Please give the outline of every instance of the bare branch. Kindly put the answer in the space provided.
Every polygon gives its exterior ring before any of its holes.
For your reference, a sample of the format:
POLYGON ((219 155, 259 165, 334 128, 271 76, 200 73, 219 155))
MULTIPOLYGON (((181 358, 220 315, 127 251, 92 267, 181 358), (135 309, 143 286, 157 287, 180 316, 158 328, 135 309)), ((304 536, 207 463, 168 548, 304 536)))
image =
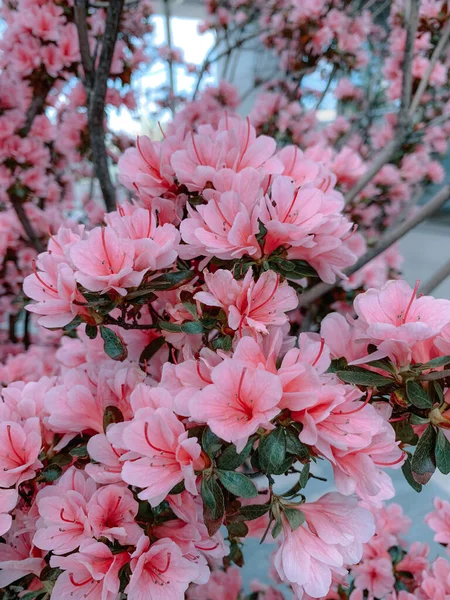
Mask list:
POLYGON ((409 127, 408 111, 411 100, 412 80, 412 66, 414 47, 414 42, 416 35, 418 23, 419 9, 419 0, 411 0, 403 64, 403 78, 400 108, 398 114, 397 123, 392 140, 375 158, 367 170, 352 188, 348 192, 345 197, 347 203, 351 202, 366 186, 381 169, 387 163, 391 160, 404 141, 408 133, 409 127))
POLYGON ((428 295, 446 279, 450 276, 450 259, 444 264, 421 286, 420 291, 423 295, 428 295))
POLYGON ((115 190, 112 183, 108 165, 104 126, 105 110, 105 100, 113 55, 119 29, 124 0, 110 0, 108 5, 101 53, 98 68, 95 72, 91 91, 87 86, 88 98, 88 125, 90 137, 93 163, 95 168, 95 172, 100 184, 107 211, 115 210, 115 190))
MULTIPOLYGON (((415 227, 440 209, 450 199, 450 184, 445 186, 409 220, 395 228, 389 231, 380 239, 379 243, 358 260, 354 265, 344 272, 348 276, 356 272, 382 253, 390 247, 415 227)), ((320 283, 301 295, 299 299, 299 307, 307 306, 315 301, 331 290, 343 280, 339 279, 335 284, 320 283)))
POLYGON ((91 88, 93 82, 94 70, 92 58, 90 52, 87 22, 87 0, 76 0, 74 11, 75 22, 77 27, 80 50, 81 58, 85 76, 85 86, 91 88))
POLYGON ((30 243, 35 249, 39 253, 43 251, 43 247, 41 241, 35 232, 33 227, 30 222, 24 208, 23 204, 22 199, 12 194, 9 199, 26 234, 30 243))
POLYGON ((324 99, 330 88, 332 82, 334 78, 337 71, 337 65, 333 65, 333 67, 331 71, 324 90, 321 95, 316 105, 314 110, 317 111, 320 107, 324 99))
POLYGON ((409 118, 413 117, 417 109, 428 84, 433 70, 450 38, 450 18, 441 33, 439 41, 434 50, 430 59, 427 69, 418 86, 411 104, 409 112, 409 118))

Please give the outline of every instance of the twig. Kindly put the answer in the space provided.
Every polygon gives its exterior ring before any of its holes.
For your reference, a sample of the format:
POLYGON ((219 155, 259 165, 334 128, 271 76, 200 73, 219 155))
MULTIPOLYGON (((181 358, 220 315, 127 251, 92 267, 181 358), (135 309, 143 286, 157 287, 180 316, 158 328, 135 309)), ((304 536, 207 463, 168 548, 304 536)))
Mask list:
MULTIPOLYGON (((388 232, 382 237, 378 244, 363 256, 351 267, 344 272, 348 276, 356 272, 382 253, 410 231, 417 225, 429 217, 437 211, 447 202, 450 197, 450 184, 445 186, 409 220, 388 232)), ((315 301, 331 290, 343 280, 339 278, 335 284, 320 283, 315 286, 301 295, 299 299, 299 307, 307 306, 315 301)))
POLYGON ((46 78, 41 87, 39 91, 34 97, 28 108, 26 118, 26 122, 24 126, 21 131, 22 137, 26 137, 30 131, 35 118, 43 112, 46 100, 55 80, 52 78, 46 78))
POLYGON ((366 186, 388 161, 389 162, 403 143, 408 133, 409 125, 409 107, 411 99, 412 81, 412 66, 414 47, 414 42, 418 25, 419 5, 419 0, 411 0, 411 4, 403 62, 403 78, 400 108, 398 114, 397 123, 392 140, 376 157, 367 170, 353 187, 349 191, 345 197, 347 203, 351 202, 366 186))
POLYGON ((320 107, 325 97, 329 90, 337 70, 337 65, 333 65, 333 67, 329 76, 326 86, 319 99, 316 105, 314 110, 317 111, 320 107))
MULTIPOLYGON (((164 4, 165 24, 167 43, 168 47, 172 50, 172 42, 171 19, 171 13, 170 0, 164 0, 164 4)), ((175 84, 173 62, 170 56, 167 62, 168 62, 169 77, 170 95, 169 104, 172 114, 174 113, 175 84)))
POLYGON ((93 84, 94 70, 93 62, 90 52, 90 50, 86 16, 87 14, 87 0, 76 0, 74 8, 74 14, 75 22, 77 27, 80 51, 81 59, 83 67, 85 78, 84 84, 91 89, 93 84))
POLYGON ((113 55, 119 29, 124 0, 110 0, 107 11, 102 47, 98 67, 95 71, 91 90, 87 86, 88 98, 88 127, 90 136, 92 155, 92 161, 94 165, 96 176, 99 181, 107 211, 115 210, 115 190, 111 180, 108 164, 104 129, 105 107, 105 100, 113 55))
POLYGON ((425 295, 429 295, 439 285, 448 277, 450 276, 450 259, 445 264, 440 267, 421 287, 420 292, 425 295))
POLYGON ((426 71, 420 82, 410 106, 409 115, 411 119, 414 115, 420 102, 428 84, 433 70, 443 51, 450 37, 450 18, 441 33, 439 41, 434 50, 431 57, 426 71))
POLYGON ((11 195, 10 198, 11 203, 22 226, 27 236, 30 243, 35 249, 39 253, 43 251, 43 246, 39 238, 29 220, 24 208, 23 204, 22 199, 15 195, 11 195))

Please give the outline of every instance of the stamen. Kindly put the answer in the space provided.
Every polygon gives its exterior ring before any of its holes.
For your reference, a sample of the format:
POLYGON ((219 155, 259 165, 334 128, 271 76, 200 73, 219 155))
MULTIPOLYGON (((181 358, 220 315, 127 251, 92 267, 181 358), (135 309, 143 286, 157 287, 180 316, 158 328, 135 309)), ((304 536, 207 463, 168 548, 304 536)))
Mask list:
POLYGON ((325 342, 324 338, 321 337, 320 342, 320 346, 319 351, 316 357, 312 363, 313 368, 318 362, 323 352, 324 348, 325 342))
POLYGON ((195 154, 200 165, 203 165, 202 160, 201 160, 196 146, 194 134, 195 133, 191 132, 191 136, 194 150, 195 154))
POLYGON ((78 582, 75 581, 73 577, 73 574, 69 574, 69 579, 73 586, 74 585, 76 587, 80 587, 85 585, 94 579, 91 578, 93 577, 90 577, 84 581, 78 582))
POLYGON ((102 244, 105 255, 106 256, 107 264, 112 274, 114 271, 112 268, 111 264, 106 245, 105 234, 105 227, 101 227, 101 232, 102 244))
POLYGON ((342 415, 348 415, 356 413, 363 409, 370 401, 370 400, 372 396, 372 389, 368 389, 367 396, 364 402, 360 404, 357 408, 351 411, 345 412, 341 412, 333 413, 341 416, 342 415))
POLYGON ((59 515, 61 520, 67 523, 72 523, 70 524, 76 523, 76 520, 74 519, 66 519, 64 515, 64 508, 62 508, 59 515))
POLYGON ((34 260, 33 259, 32 264, 33 272, 40 283, 53 293, 57 295, 57 293, 53 286, 50 285, 45 282, 40 276, 37 270, 36 265, 36 261, 34 260))
POLYGON ((138 135, 136 142, 136 143, 139 153, 146 164, 153 173, 159 178, 161 178, 160 172, 155 169, 148 161, 143 154, 140 144, 140 138, 138 135))
POLYGON ((349 240, 356 232, 358 228, 358 224, 354 223, 349 233, 346 237, 341 238, 341 242, 342 240, 343 242, 349 240))
POLYGON ((162 128, 160 121, 158 121, 158 126, 162 134, 164 139, 166 139, 166 136, 162 128))
POLYGON ((403 325, 406 321, 408 314, 415 299, 420 285, 420 280, 416 280, 415 286, 404 315, 402 319, 402 320, 403 325))
POLYGON ((285 223, 290 214, 291 211, 296 201, 300 188, 298 188, 295 193, 293 199, 285 216, 282 222, 285 223))
POLYGON ((239 169, 240 165, 245 154, 247 152, 250 138, 251 127, 249 117, 246 118, 247 126, 247 135, 245 144, 243 152, 240 155, 240 157, 237 165, 237 169, 239 169))
POLYGON ((207 384, 213 383, 212 382, 211 380, 207 380, 201 373, 200 367, 200 363, 201 362, 197 361, 196 366, 197 373, 201 380, 207 384))
POLYGON ((150 441, 148 437, 148 422, 145 422, 144 429, 144 433, 147 444, 154 450, 161 453, 170 454, 174 455, 176 453, 172 452, 174 451, 164 450, 153 445, 150 441))
POLYGON ((278 274, 277 273, 275 285, 271 293, 267 299, 262 303, 256 307, 252 308, 249 313, 250 314, 254 313, 262 308, 272 300, 276 293, 278 288, 279 284, 280 275, 278 274))
POLYGON ((401 457, 395 461, 387 463, 377 462, 374 461, 374 463, 378 466, 393 466, 401 462, 405 457, 407 453, 404 451, 403 450, 401 457))
POLYGON ((294 157, 290 168, 288 172, 288 173, 292 173, 293 170, 296 162, 297 158, 298 151, 297 146, 294 146, 294 157))
POLYGON ((218 211, 224 222, 225 223, 226 223, 231 229, 232 225, 227 219, 220 208, 218 201, 215 197, 214 199, 214 203, 218 211))

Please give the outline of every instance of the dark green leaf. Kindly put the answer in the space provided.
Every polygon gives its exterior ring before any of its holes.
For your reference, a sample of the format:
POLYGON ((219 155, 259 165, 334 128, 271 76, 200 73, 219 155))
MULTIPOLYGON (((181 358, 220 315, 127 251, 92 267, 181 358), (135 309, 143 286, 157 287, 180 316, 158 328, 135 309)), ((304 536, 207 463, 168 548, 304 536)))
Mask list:
POLYGON ((445 475, 448 475, 450 472, 450 443, 445 436, 442 430, 438 429, 435 451, 436 464, 439 471, 445 475))
POLYGON ((276 539, 281 532, 282 530, 282 522, 281 517, 278 517, 275 522, 275 525, 273 526, 271 534, 272 534, 273 539, 276 539))
POLYGON ((239 520, 241 520, 241 516, 246 521, 254 520, 262 516, 268 512, 270 508, 270 504, 251 504, 253 505, 242 506, 239 511, 239 520))
POLYGON ((402 466, 402 471, 404 476, 406 480, 409 484, 416 492, 420 493, 422 490, 422 485, 415 480, 412 473, 411 462, 411 456, 408 454, 408 458, 402 466))
POLYGON ((290 454, 294 455, 300 460, 307 460, 309 457, 309 452, 308 447, 299 440, 298 433, 290 429, 286 429, 286 451, 290 454))
POLYGON ((101 336, 104 342, 104 348, 105 352, 111 359, 119 361, 123 361, 127 358, 128 354, 126 346, 123 343, 120 337, 112 330, 101 325, 100 330, 101 336))
POLYGON ((404 443, 411 445, 416 445, 418 438, 411 425, 406 418, 404 420, 393 422, 392 425, 396 433, 396 439, 404 443))
POLYGON ((91 339, 95 339, 97 336, 98 330, 97 326, 87 324, 85 329, 87 337, 91 339))
POLYGON ((300 510, 295 508, 286 508, 288 507, 282 509, 285 516, 288 521, 292 531, 294 531, 299 527, 305 522, 305 517, 304 513, 300 510))
POLYGON ((122 413, 118 407, 114 406, 107 406, 104 411, 103 420, 103 427, 105 434, 110 424, 120 423, 124 421, 124 417, 122 413))
POLYGON ((85 443, 84 445, 78 446, 74 448, 73 448, 69 451, 69 455, 79 457, 88 456, 87 446, 85 443))
POLYGON ((235 496, 245 498, 252 498, 257 496, 257 489, 251 480, 243 474, 233 471, 227 471, 218 469, 216 472, 219 479, 223 486, 235 496))
POLYGON ((184 271, 177 271, 164 274, 148 282, 146 288, 157 291, 171 290, 176 289, 180 287, 190 281, 195 275, 195 271, 186 270, 184 271))
POLYGON ((249 456, 254 442, 254 438, 250 438, 243 450, 238 454, 234 445, 234 444, 229 445, 222 453, 218 459, 217 464, 220 469, 229 470, 233 470, 240 466, 249 456))
POLYGON ((422 365, 424 371, 429 369, 442 367, 447 365, 450 364, 450 356, 446 355, 448 356, 441 356, 433 359, 422 365))
POLYGON ((220 336, 215 338, 212 343, 214 349, 221 349, 225 351, 227 351, 231 350, 232 346, 232 337, 227 335, 223 336, 220 336))
POLYGON ((395 366, 393 365, 389 359, 385 358, 385 359, 376 360, 372 361, 368 361, 366 364, 375 368, 391 373, 395 373, 395 366))
POLYGON ((139 358, 139 363, 143 365, 146 361, 150 361, 150 360, 162 347, 166 342, 165 337, 161 336, 152 340, 144 349, 141 354, 139 358))
POLYGON ((248 533, 248 527, 244 524, 246 523, 239 521, 235 521, 237 522, 232 522, 227 524, 227 528, 230 535, 230 536, 235 537, 245 537, 248 533))
POLYGON ((194 318, 198 318, 197 307, 196 302, 193 297, 193 293, 183 290, 180 294, 180 298, 182 303, 185 308, 194 318))
POLYGON ((381 387, 393 383, 393 380, 376 373, 357 367, 349 367, 348 370, 341 370, 336 373, 339 378, 344 382, 356 385, 375 387, 381 387))
POLYGON ((40 581, 56 581, 56 580, 63 571, 61 569, 57 568, 53 568, 48 565, 44 567, 39 576, 40 581))
POLYGON ((169 491, 169 495, 177 495, 185 491, 185 483, 186 482, 182 481, 177 484, 169 491))
POLYGON ((57 465, 61 467, 63 467, 72 464, 72 457, 67 454, 61 454, 63 453, 55 455, 51 460, 50 463, 52 465, 57 465))
POLYGON ((181 330, 185 333, 190 334, 201 334, 204 330, 202 323, 199 321, 186 321, 188 322, 184 322, 181 326, 181 330))
POLYGON ((421 409, 430 408, 432 407, 432 403, 427 393, 420 384, 412 380, 408 380, 406 383, 406 391, 408 400, 416 407, 421 409))
POLYGON ((44 468, 41 472, 41 478, 45 480, 47 482, 53 482, 57 480, 62 474, 63 472, 61 467, 55 464, 51 464, 44 468))
POLYGON ((236 564, 237 566, 242 567, 244 564, 244 557, 241 549, 238 545, 237 543, 232 543, 230 546, 230 551, 228 556, 229 560, 236 564))
POLYGON ((220 449, 224 443, 224 442, 209 429, 209 427, 206 427, 203 432, 202 439, 202 446, 203 448, 210 458, 213 458, 220 449))
POLYGON ((308 463, 303 467, 299 480, 299 482, 302 488, 305 488, 309 479, 310 468, 310 464, 308 463))
POLYGON ((82 319, 78 314, 72 321, 65 326, 63 328, 64 331, 68 332, 73 331, 82 323, 82 319))
POLYGON ((265 473, 272 474, 280 474, 283 472, 279 469, 283 468, 286 456, 286 437, 284 429, 280 427, 278 427, 260 441, 258 452, 259 456, 259 461, 261 468, 265 473))
POLYGON ((214 521, 222 519, 225 511, 224 499, 222 490, 213 477, 209 476, 203 478, 201 484, 201 495, 204 504, 207 508, 211 517, 214 521))
POLYGON ((174 333, 178 333, 182 331, 181 326, 180 324, 173 323, 169 321, 159 320, 158 322, 158 326, 162 329, 166 331, 174 333))
POLYGON ((436 467, 435 456, 436 434, 434 427, 430 424, 420 438, 411 461, 411 468, 414 479, 419 483, 423 485, 429 481, 433 474, 436 467))

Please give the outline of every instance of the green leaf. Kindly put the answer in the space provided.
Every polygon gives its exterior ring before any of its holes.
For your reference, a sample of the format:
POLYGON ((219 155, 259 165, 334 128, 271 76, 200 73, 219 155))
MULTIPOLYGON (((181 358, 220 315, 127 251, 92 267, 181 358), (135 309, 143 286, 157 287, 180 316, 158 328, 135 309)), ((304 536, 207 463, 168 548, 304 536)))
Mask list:
POLYGON ((97 326, 87 324, 85 330, 87 337, 91 339, 95 339, 97 336, 98 330, 97 326))
POLYGON ((304 513, 300 510, 295 508, 286 508, 288 507, 282 509, 285 516, 288 521, 292 531, 294 531, 299 527, 305 522, 305 517, 304 513))
POLYGON ((243 498, 252 498, 258 495, 257 489, 251 480, 243 474, 233 471, 227 471, 218 469, 216 472, 220 481, 225 488, 235 496, 243 498))
POLYGON ((209 476, 207 477, 203 477, 201 484, 201 495, 204 504, 207 508, 211 517, 214 521, 222 519, 225 512, 224 497, 221 489, 213 477, 209 476))
POLYGON ((408 400, 416 407, 421 409, 430 408, 433 406, 431 400, 426 392, 420 384, 413 380, 408 380, 406 383, 406 391, 408 400))
POLYGON ((243 519, 244 520, 248 521, 257 519, 262 516, 268 512, 270 508, 270 504, 251 504, 253 505, 242 506, 239 511, 239 520, 243 519))
POLYGON ((62 469, 59 465, 53 464, 44 468, 41 472, 41 478, 45 480, 47 482, 53 482, 57 480, 62 474, 63 473, 62 469))
POLYGON ((375 368, 386 371, 393 374, 395 373, 395 367, 391 362, 389 359, 386 358, 384 359, 369 361, 366 364, 375 368))
POLYGON ((420 493, 422 490, 422 485, 415 480, 413 476, 411 465, 411 455, 408 455, 408 458, 402 466, 402 471, 404 476, 406 480, 409 484, 416 492, 420 493))
POLYGON ((437 368, 445 366, 449 364, 450 364, 450 356, 446 355, 448 356, 441 356, 433 359, 422 365, 423 370, 427 370, 431 368, 437 368))
POLYGON ((215 338, 212 343, 214 349, 221 349, 225 351, 230 351, 232 348, 232 337, 227 335, 223 336, 220 336, 215 338))
POLYGON ((104 411, 103 420, 103 427, 105 434, 110 424, 120 423, 124 421, 124 417, 122 413, 118 407, 114 406, 107 406, 104 411))
POLYGON ((204 450, 208 455, 211 459, 215 457, 216 454, 220 449, 224 443, 224 442, 209 429, 209 427, 206 427, 203 432, 202 438, 202 442, 201 444, 204 450))
POLYGON ((195 271, 185 270, 183 271, 177 271, 164 274, 148 282, 145 288, 157 291, 161 291, 177 289, 191 280, 195 275, 195 271))
POLYGON ((303 468, 300 476, 299 481, 301 488, 305 488, 309 479, 310 468, 310 464, 308 462, 303 468))
POLYGON ((273 539, 276 539, 281 532, 282 530, 282 521, 280 516, 279 515, 271 532, 273 539))
POLYGON ((152 340, 144 349, 141 354, 139 358, 139 363, 143 365, 146 361, 150 361, 150 360, 162 347, 166 342, 165 338, 163 336, 159 336, 152 340))
POLYGON ((220 469, 227 470, 233 470, 240 466, 249 456, 254 442, 254 438, 250 438, 241 453, 237 453, 234 443, 225 448, 221 455, 217 461, 217 465, 220 469))
POLYGON ((392 425, 396 433, 396 440, 400 440, 401 442, 409 444, 413 446, 417 444, 418 437, 408 420, 404 418, 404 420, 393 422, 392 425))
POLYGON ((232 537, 245 537, 248 533, 248 528, 243 521, 236 521, 227 524, 227 528, 229 533, 232 537))
POLYGON ((104 348, 105 352, 111 359, 119 361, 123 361, 127 358, 128 354, 126 346, 123 343, 120 337, 112 330, 101 325, 100 330, 101 336, 104 342, 104 348))
POLYGON ((450 472, 450 443, 445 436, 441 429, 438 429, 435 451, 436 465, 440 472, 447 476, 450 472))
POLYGON ((277 257, 271 260, 269 256, 269 263, 272 269, 285 277, 292 279, 300 279, 304 277, 318 277, 317 271, 306 262, 302 260, 287 260, 277 257))
POLYGON ((188 290, 183 290, 180 294, 180 299, 185 309, 196 319, 198 318, 197 306, 192 293, 187 291, 188 290))
POLYGON ((350 384, 373 387, 380 387, 394 383, 392 379, 383 376, 377 373, 372 372, 362 368, 356 367, 350 367, 346 370, 341 370, 336 373, 339 378, 343 381, 350 384))
POLYGON ((280 427, 278 427, 260 441, 258 450, 260 467, 265 473, 272 474, 282 474, 281 468, 282 470, 286 456, 286 437, 284 429, 280 427))
POLYGON ((67 454, 63 454, 61 453, 56 455, 51 459, 50 464, 53 465, 57 465, 61 467, 68 466, 66 465, 72 464, 72 457, 67 454))
POLYGON ((53 568, 48 565, 44 567, 39 576, 40 581, 56 581, 56 580, 63 571, 57 567, 53 568))
POLYGON ((181 326, 181 330, 185 333, 190 334, 201 334, 204 330, 202 323, 199 321, 186 321, 188 322, 184 322, 181 326))
POLYGON ((293 431, 290 429, 286 429, 286 451, 290 454, 294 455, 300 460, 307 460, 309 457, 309 450, 307 446, 301 442, 298 436, 298 432, 293 431))
POLYGON ((419 483, 423 485, 427 483, 431 478, 436 468, 435 456, 436 434, 434 427, 430 424, 420 438, 411 461, 411 468, 414 479, 419 483))
POLYGON ((184 480, 177 484, 169 491, 169 495, 177 495, 185 491, 185 484, 184 480))
POLYGON ((69 452, 70 456, 81 457, 88 456, 87 446, 88 445, 84 444, 83 445, 72 448, 69 452))
POLYGON ((63 327, 63 331, 64 331, 68 332, 73 331, 82 323, 82 319, 78 314, 72 321, 65 326, 63 327))
POLYGON ((173 323, 169 321, 159 320, 158 322, 158 326, 162 329, 169 332, 175 333, 179 333, 182 331, 181 326, 180 324, 173 323))

